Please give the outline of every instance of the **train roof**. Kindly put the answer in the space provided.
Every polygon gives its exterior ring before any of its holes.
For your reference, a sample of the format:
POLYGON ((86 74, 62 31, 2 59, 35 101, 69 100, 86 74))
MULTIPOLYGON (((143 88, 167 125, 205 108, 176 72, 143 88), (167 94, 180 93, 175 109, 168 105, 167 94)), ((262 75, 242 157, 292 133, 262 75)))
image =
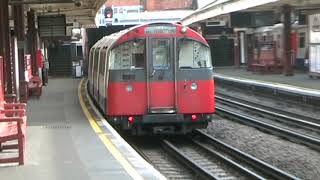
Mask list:
MULTIPOLYGON (((121 38, 128 33, 134 31, 135 29, 139 29, 150 25, 158 25, 156 24, 163 25, 174 25, 174 26, 182 28, 183 26, 180 24, 171 23, 163 22, 158 22, 154 23, 150 23, 139 25, 123 30, 120 31, 104 37, 97 42, 92 48, 103 48, 108 47, 108 48, 112 47, 119 41, 121 41, 121 38)), ((191 29, 189 27, 188 29, 193 32, 192 35, 196 37, 201 41, 206 44, 207 44, 206 40, 200 35, 191 29)))

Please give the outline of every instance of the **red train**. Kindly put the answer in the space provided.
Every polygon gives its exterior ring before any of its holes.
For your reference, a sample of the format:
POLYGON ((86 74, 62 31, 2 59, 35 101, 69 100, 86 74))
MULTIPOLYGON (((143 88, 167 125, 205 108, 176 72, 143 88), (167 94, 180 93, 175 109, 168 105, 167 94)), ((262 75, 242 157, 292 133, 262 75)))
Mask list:
POLYGON ((120 126, 121 129, 128 130, 133 134, 141 135, 146 134, 185 134, 190 132, 196 128, 206 128, 215 110, 215 105, 214 84, 210 51, 209 47, 205 39, 196 32, 191 29, 178 24, 164 23, 151 23, 130 28, 103 38, 94 45, 90 51, 88 77, 89 80, 88 87, 90 93, 96 103, 103 112, 108 120, 120 126))

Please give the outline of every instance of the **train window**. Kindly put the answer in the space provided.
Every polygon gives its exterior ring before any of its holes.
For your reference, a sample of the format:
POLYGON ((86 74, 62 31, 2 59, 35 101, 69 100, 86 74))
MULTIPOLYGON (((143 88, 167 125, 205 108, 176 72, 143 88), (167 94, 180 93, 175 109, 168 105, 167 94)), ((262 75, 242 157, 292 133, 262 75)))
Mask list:
POLYGON ((93 55, 94 59, 92 66, 92 72, 91 72, 93 76, 94 79, 97 75, 98 73, 98 67, 99 53, 99 48, 95 49, 95 50, 93 55))
POLYGON ((263 40, 264 42, 268 39, 267 38, 266 36, 263 36, 263 40))
POLYGON ((199 42, 198 42, 191 40, 181 40, 179 44, 179 49, 180 47, 179 54, 179 68, 184 69, 184 68, 188 69, 197 68, 208 68, 212 67, 211 63, 210 48, 206 46, 199 42))
POLYGON ((299 33, 299 48, 305 48, 305 33, 299 33))
POLYGON ((153 64, 153 68, 156 69, 167 69, 169 68, 170 46, 170 40, 168 39, 156 39, 152 41, 152 50, 153 64))
POLYGON ((97 48, 96 50, 95 48, 94 55, 93 69, 93 73, 97 73, 97 69, 99 54, 99 49, 101 48, 97 48))
POLYGON ((93 59, 93 53, 94 49, 93 51, 94 48, 93 47, 90 51, 90 54, 89 59, 90 57, 89 62, 89 72, 90 74, 92 72, 92 68, 91 70, 93 63, 92 65, 93 59))
POLYGON ((106 48, 105 48, 100 52, 101 53, 100 56, 99 73, 102 75, 104 75, 105 68, 106 56, 106 48))
POLYGON ((113 69, 143 69, 145 66, 145 41, 143 40, 135 40, 137 41, 133 41, 127 42, 118 46, 111 51, 110 64, 110 68, 113 69))
POLYGON ((281 48, 281 35, 279 33, 277 36, 277 48, 281 48))

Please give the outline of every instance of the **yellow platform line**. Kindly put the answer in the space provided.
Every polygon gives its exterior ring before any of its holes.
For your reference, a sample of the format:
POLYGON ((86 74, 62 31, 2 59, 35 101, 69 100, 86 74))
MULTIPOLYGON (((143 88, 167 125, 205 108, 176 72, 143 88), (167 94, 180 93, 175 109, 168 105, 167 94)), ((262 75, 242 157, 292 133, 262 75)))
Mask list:
MULTIPOLYGON (((95 132, 101 140, 105 146, 115 158, 121 165, 130 176, 134 179, 144 179, 135 169, 131 164, 116 147, 111 141, 103 132, 102 130, 98 125, 96 120, 93 116, 89 111, 84 102, 83 98, 81 94, 81 87, 85 80, 83 79, 82 79, 78 87, 78 93, 79 101, 84 113, 88 120, 91 126, 95 132)), ((110 164, 111 166, 113 165, 111 164, 110 164)))

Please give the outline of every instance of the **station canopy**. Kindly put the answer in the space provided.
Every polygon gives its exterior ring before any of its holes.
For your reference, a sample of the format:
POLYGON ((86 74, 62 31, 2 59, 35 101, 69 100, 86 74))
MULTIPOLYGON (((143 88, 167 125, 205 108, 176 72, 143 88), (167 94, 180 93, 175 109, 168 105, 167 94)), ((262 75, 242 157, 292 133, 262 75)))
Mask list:
POLYGON ((193 13, 189 15, 182 19, 182 24, 189 25, 222 15, 227 14, 234 12, 241 11, 265 11, 269 10, 274 11, 281 11, 281 7, 286 4, 291 6, 295 9, 308 10, 316 10, 320 8, 320 0, 212 0, 212 2, 205 6, 197 10, 193 13))
POLYGON ((34 10, 39 15, 63 14, 65 14, 67 23, 78 22, 82 27, 91 26, 95 26, 95 17, 97 12, 100 8, 107 0, 9 0, 9 5, 20 4, 25 4, 25 9, 27 10, 30 8, 34 10))

